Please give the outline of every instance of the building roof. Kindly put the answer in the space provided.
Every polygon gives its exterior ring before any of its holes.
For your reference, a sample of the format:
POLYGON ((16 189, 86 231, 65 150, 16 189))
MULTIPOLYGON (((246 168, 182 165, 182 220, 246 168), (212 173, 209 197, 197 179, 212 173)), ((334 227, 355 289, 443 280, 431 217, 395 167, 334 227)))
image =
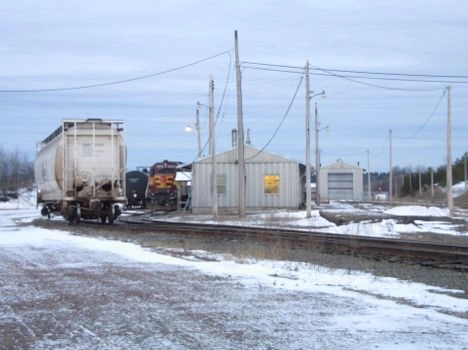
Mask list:
MULTIPOLYGON (((255 148, 249 145, 244 145, 244 159, 245 163, 270 163, 274 162, 279 163, 294 163, 301 164, 296 160, 292 159, 269 152, 255 148)), ((216 161, 219 163, 237 163, 237 147, 235 147, 217 154, 216 157, 216 161)), ((211 156, 198 159, 193 163, 207 163, 211 162, 211 156)))
POLYGON ((351 169, 355 170, 357 169, 362 170, 362 168, 358 166, 351 164, 343 162, 343 160, 339 159, 337 159, 337 161, 327 166, 323 166, 322 169, 351 169))

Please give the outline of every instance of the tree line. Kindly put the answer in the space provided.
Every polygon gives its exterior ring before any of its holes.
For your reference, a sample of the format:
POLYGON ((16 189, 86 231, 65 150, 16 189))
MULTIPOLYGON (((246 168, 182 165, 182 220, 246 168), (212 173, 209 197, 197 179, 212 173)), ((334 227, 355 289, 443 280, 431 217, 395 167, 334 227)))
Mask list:
MULTIPOLYGON (((442 165, 436 168, 426 167, 419 167, 415 169, 395 167, 392 169, 393 173, 393 180, 394 184, 393 189, 395 195, 403 197, 406 196, 413 196, 419 193, 421 184, 421 191, 431 190, 430 189, 431 184, 443 187, 447 187, 447 169, 446 165, 442 165)), ((465 152, 462 156, 456 159, 452 166, 452 183, 455 184, 465 181, 465 175, 467 164, 466 165, 468 154, 465 152)), ((373 182, 373 191, 378 189, 377 187, 382 186, 384 191, 388 191, 388 173, 375 173, 376 182, 373 182)))
MULTIPOLYGON (((421 183, 421 192, 430 189, 431 184, 446 187, 447 182, 446 165, 442 165, 437 168, 425 167, 420 167, 416 169, 406 168, 401 168, 397 167, 393 168, 393 176, 396 186, 394 186, 399 196, 414 196, 419 192, 421 183)), ((462 156, 456 159, 452 166, 452 179, 453 185, 464 181, 467 164, 466 165, 468 154, 465 152, 462 156)))
MULTIPOLYGON (((399 167, 397 166, 392 168, 393 186, 393 195, 404 197, 405 196, 413 196, 419 193, 421 181, 421 192, 430 190, 431 184, 435 186, 446 187, 447 182, 446 165, 442 165, 436 168, 426 167, 420 166, 416 168, 408 167, 399 167)), ((368 190, 368 175, 370 175, 371 190, 372 194, 381 192, 384 193, 389 193, 389 172, 372 172, 363 174, 363 188, 366 193, 368 190)), ((463 155, 456 159, 452 166, 452 183, 455 184, 465 181, 465 173, 468 172, 468 154, 466 151, 463 155)))
POLYGON ((26 153, 22 153, 18 150, 10 150, 0 145, 0 196, 14 196, 20 188, 26 187, 30 188, 34 183, 34 170, 33 161, 29 159, 26 153))

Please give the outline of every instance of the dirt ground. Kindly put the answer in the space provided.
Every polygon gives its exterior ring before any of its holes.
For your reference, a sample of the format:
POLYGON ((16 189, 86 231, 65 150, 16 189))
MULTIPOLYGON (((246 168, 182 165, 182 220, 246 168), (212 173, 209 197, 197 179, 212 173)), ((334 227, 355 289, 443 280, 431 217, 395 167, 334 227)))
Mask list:
MULTIPOLYGON (((322 288, 313 291, 291 290, 275 287, 289 280, 288 276, 274 276, 273 286, 256 282, 245 283, 230 274, 222 276, 207 274, 193 268, 165 263, 145 263, 131 260, 110 252, 81 248, 66 239, 47 244, 0 245, 0 349, 70 349, 100 349, 104 350, 127 349, 353 349, 383 348, 426 349, 463 349, 468 343, 465 318, 436 313, 396 300, 385 300, 359 292, 331 292, 322 288)), ((8 223, 0 225, 0 235, 16 235, 29 229, 47 233, 53 232, 54 228, 43 230, 34 226, 8 223)), ((115 233, 96 232, 88 228, 79 234, 90 239, 113 240, 115 233)), ((121 235, 118 239, 143 245, 150 249, 154 243, 154 235, 148 235, 148 240, 136 241, 135 237, 121 235)), ((183 246, 188 243, 178 237, 177 241, 183 246)), ((406 273, 421 274, 419 270, 406 273)), ((171 234, 166 239, 175 239, 171 234)))
MULTIPOLYGON (((12 249, 0 249, 0 274, 3 284, 1 290, 0 349, 326 349, 350 348, 355 349, 420 344, 431 345, 433 336, 432 331, 422 326, 417 329, 394 329, 390 332, 364 327, 359 331, 337 321, 337 317, 351 317, 357 320, 372 312, 372 306, 360 303, 359 299, 333 296, 323 293, 293 292, 259 285, 255 287, 245 286, 232 279, 211 276, 189 269, 171 266, 125 262, 111 255, 62 248, 54 249, 25 247, 12 249)), ((455 329, 438 331, 449 348, 457 348, 458 325, 455 329)))

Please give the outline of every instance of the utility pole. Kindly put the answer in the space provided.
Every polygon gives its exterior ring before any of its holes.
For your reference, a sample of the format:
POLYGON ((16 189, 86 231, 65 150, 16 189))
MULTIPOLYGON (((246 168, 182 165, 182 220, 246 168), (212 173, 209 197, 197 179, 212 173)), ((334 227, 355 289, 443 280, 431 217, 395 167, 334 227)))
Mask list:
POLYGON ((392 129, 390 129, 389 132, 390 145, 389 150, 390 148, 389 161, 389 168, 390 166, 389 173, 389 199, 390 203, 392 203, 393 187, 392 189, 393 180, 392 161, 392 129))
POLYGON ((370 153, 368 149, 367 152, 367 164, 368 174, 367 178, 368 186, 368 199, 370 202, 372 198, 371 195, 371 182, 370 165, 370 153))
POLYGON ((418 174, 419 186, 419 194, 421 197, 422 193, 422 181, 421 176, 421 172, 420 170, 418 174))
POLYGON ((318 112, 317 103, 316 101, 314 105, 315 107, 315 146, 316 168, 316 202, 317 206, 319 206, 321 201, 320 194, 320 160, 319 139, 319 129, 318 112))
POLYGON ((468 192, 467 174, 467 152, 465 152, 464 159, 464 178, 465 192, 468 192))
POLYGON ((237 29, 234 33, 235 47, 235 56, 236 78, 237 102, 237 122, 238 140, 237 145, 238 167, 238 215, 241 219, 245 217, 245 174, 244 151, 244 142, 243 119, 242 101, 241 78, 239 55, 238 42, 237 29))
POLYGON ((432 167, 431 170, 431 174, 430 172, 431 180, 431 197, 433 200, 434 194, 434 173, 432 167))
MULTIPOLYGON (((306 179, 305 183, 306 195, 306 217, 309 218, 311 217, 311 175, 310 152, 310 97, 309 74, 309 63, 307 60, 306 65, 305 73, 306 77, 305 83, 306 93, 306 151, 306 179)), ((316 186, 316 194, 318 190, 316 186)))
POLYGON ((447 186, 447 204, 451 216, 453 213, 453 205, 452 182, 452 166, 451 143, 451 86, 448 86, 447 89, 448 93, 447 110, 447 172, 447 180, 446 178, 447 186))
POLYGON ((201 140, 200 129, 199 114, 200 104, 201 103, 197 102, 196 117, 196 122, 195 126, 197 133, 197 139, 198 153, 197 158, 201 157, 201 151, 202 153, 201 146, 201 140))
POLYGON ((214 82, 212 76, 210 78, 210 97, 209 114, 210 136, 209 140, 210 142, 211 166, 212 170, 211 174, 212 204, 213 218, 216 220, 218 216, 217 189, 217 180, 216 157, 215 134, 214 111, 214 82))

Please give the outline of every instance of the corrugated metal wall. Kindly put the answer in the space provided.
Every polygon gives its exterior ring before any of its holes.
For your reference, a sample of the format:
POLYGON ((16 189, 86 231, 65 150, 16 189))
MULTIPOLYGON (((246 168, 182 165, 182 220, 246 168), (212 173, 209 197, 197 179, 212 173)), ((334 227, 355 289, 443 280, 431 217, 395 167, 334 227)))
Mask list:
MULTIPOLYGON (((301 203, 302 193, 300 176, 298 163, 266 152, 258 153, 258 149, 246 148, 245 156, 246 160, 246 208, 298 208, 301 203), (279 193, 265 193, 264 180, 264 175, 279 175, 279 193), (255 158, 249 161, 251 157, 255 158)), ((238 172, 236 158, 236 149, 217 155, 217 176, 226 175, 226 193, 218 193, 218 208, 237 208, 237 176, 238 172)), ((199 212, 211 208, 211 161, 208 157, 207 158, 194 162, 192 169, 193 173, 192 192, 192 207, 194 212, 199 212)))
POLYGON ((327 202, 330 200, 355 200, 360 201, 363 197, 363 169, 353 165, 347 164, 340 160, 335 163, 325 167, 320 168, 320 179, 319 183, 321 200, 323 202, 327 202))

